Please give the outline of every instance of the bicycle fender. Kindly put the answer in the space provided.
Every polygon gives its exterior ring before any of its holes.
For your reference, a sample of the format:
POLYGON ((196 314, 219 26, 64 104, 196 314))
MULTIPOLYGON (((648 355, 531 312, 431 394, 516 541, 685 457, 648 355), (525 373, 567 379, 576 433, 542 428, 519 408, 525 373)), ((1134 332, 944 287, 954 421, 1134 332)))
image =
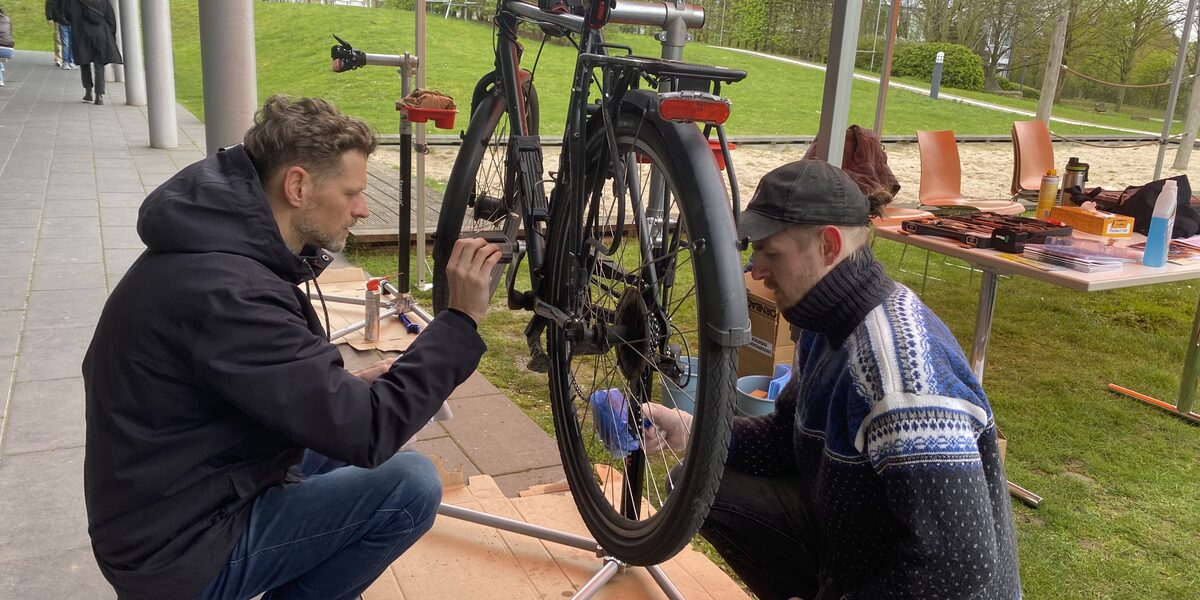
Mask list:
POLYGON ((695 124, 665 121, 658 116, 658 95, 644 90, 631 90, 622 100, 622 111, 635 111, 657 130, 669 147, 677 153, 686 157, 685 164, 693 165, 693 177, 681 173, 679 184, 690 214, 688 226, 693 239, 704 242, 696 251, 703 252, 708 245, 730 249, 718 257, 716 272, 703 276, 716 279, 721 285, 698 284, 698 290, 726 290, 726 297, 717 298, 718 314, 707 315, 706 335, 716 343, 730 348, 748 344, 751 338, 745 284, 731 206, 723 181, 707 142, 695 124))

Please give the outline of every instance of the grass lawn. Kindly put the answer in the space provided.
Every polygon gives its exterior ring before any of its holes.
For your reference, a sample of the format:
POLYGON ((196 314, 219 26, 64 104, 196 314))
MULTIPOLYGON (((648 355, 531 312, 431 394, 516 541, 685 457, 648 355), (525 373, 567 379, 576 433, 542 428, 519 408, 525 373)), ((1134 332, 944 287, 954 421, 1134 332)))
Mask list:
MULTIPOLYGON (((369 121, 379 132, 392 133, 399 128, 394 102, 399 95, 399 77, 391 68, 371 67, 336 75, 329 68, 329 50, 335 33, 367 52, 396 55, 415 49, 412 12, 309 4, 254 2, 259 101, 274 93, 325 97, 346 111, 369 121)), ((819 71, 693 43, 684 52, 690 61, 740 68, 751 74, 746 80, 723 90, 735 105, 728 129, 732 135, 816 134, 824 75, 819 71)), ((427 85, 448 93, 459 100, 458 130, 468 122, 470 93, 479 77, 491 70, 492 29, 489 23, 437 18, 427 19, 427 85)), ((919 129, 952 129, 961 134, 1007 133, 1014 116, 897 90, 889 94, 886 134, 910 134, 919 129)), ((202 86, 197 2, 175 0, 171 1, 177 99, 203 120, 202 86)), ((561 132, 574 49, 564 45, 547 45, 539 58, 537 78, 544 134, 561 132)), ((4 8, 12 15, 19 49, 49 50, 52 38, 39 0, 9 0, 4 8)), ((877 84, 854 81, 850 122, 873 123, 877 84)), ((640 54, 657 56, 661 50, 648 36, 612 34, 610 41, 631 45, 640 54)), ((526 39, 523 65, 532 66, 540 48, 538 40, 526 39)), ((1063 134, 1103 132, 1094 128, 1061 125, 1054 128, 1063 134)), ((999 103, 1007 98, 982 95, 999 103)))
MULTIPOLYGON (((1200 285, 1183 283, 1086 294, 1018 277, 1001 279, 985 381, 998 422, 1010 440, 1007 468, 1010 479, 1046 498, 1041 509, 1034 510, 1014 501, 1023 583, 1027 597, 1064 599, 1193 598, 1200 582, 1194 559, 1200 551, 1200 464, 1197 460, 1200 429, 1142 404, 1107 392, 1105 384, 1112 381, 1173 402, 1200 285)), ((545 377, 527 371, 522 330, 528 317, 505 309, 497 300, 480 329, 490 347, 479 370, 548 432, 552 431, 545 377)), ((929 279, 923 299, 948 325, 965 348, 970 345, 978 296, 979 276, 931 254, 929 279)), ((898 268, 901 245, 878 239, 874 249, 891 276, 917 290, 925 252, 909 248, 902 273, 898 268)), ((350 258, 372 272, 395 272, 395 254, 357 253, 350 258)))

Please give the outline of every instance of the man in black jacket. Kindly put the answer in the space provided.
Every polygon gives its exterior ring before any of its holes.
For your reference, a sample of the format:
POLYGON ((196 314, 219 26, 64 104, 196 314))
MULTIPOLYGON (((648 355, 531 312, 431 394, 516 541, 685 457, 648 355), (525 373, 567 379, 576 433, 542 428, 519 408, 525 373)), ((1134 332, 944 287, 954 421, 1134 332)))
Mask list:
POLYGON ((266 598, 354 598, 431 526, 440 499, 441 483, 429 460, 413 452, 395 452, 433 416, 448 395, 472 373, 486 348, 475 328, 489 305, 488 278, 501 253, 481 240, 460 240, 449 261, 450 309, 440 313, 400 359, 353 374, 348 372, 299 284, 317 276, 319 249, 341 250, 351 225, 365 216, 366 158, 376 147, 376 137, 365 124, 316 99, 291 100, 278 96, 267 101, 243 142, 187 167, 150 194, 139 211, 138 231, 147 248, 109 296, 83 364, 87 406, 85 493, 93 550, 102 571, 122 598, 249 598, 266 590, 266 598), (295 467, 306 450, 352 465, 304 479, 295 467))

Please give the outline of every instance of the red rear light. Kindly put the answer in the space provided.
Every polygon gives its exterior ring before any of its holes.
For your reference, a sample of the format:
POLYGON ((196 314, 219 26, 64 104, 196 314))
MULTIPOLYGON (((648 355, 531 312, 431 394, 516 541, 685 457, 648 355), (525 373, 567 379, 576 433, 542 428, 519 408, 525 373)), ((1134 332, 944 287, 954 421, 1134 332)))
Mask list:
POLYGON ((727 99, 704 92, 690 91, 660 93, 659 114, 665 120, 681 122, 701 122, 711 124, 722 124, 728 119, 731 109, 731 102, 727 99))

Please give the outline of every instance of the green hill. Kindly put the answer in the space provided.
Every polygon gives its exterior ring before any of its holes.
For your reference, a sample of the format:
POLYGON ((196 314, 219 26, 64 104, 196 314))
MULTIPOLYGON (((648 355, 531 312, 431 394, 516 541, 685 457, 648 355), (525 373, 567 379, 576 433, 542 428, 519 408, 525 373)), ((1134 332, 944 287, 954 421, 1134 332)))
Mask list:
MULTIPOLYGON (((347 112, 365 118, 381 132, 396 132, 399 123, 393 104, 400 94, 399 77, 392 68, 372 67, 335 75, 329 68, 329 50, 335 33, 368 52, 397 55, 414 49, 414 14, 405 11, 306 4, 255 2, 258 91, 260 101, 273 93, 326 97, 347 112)), ((685 56, 692 61, 744 69, 750 77, 724 90, 735 106, 727 129, 734 135, 812 134, 817 131, 824 74, 820 71, 696 44, 685 49, 685 56)), ((479 77, 492 69, 492 29, 490 23, 445 19, 431 12, 427 21, 428 86, 449 93, 460 101, 459 130, 467 124, 470 92, 479 77)), ((895 90, 889 96, 885 134, 910 134, 918 129, 952 129, 961 134, 1006 134, 1015 115, 930 98, 895 90)), ((191 0, 171 1, 177 96, 181 104, 203 119, 197 2, 191 0)), ((541 52, 536 79, 542 106, 542 133, 561 133, 574 52, 570 46, 547 44, 541 52)), ((50 50, 51 34, 43 16, 43 2, 31 0, 10 1, 4 4, 14 19, 19 49, 50 50)), ((853 86, 851 122, 872 124, 878 85, 857 80, 853 86)), ((632 46, 639 54, 658 55, 658 44, 647 36, 613 34, 611 40, 632 46)), ((529 67, 539 55, 539 41, 527 39, 524 64, 529 67)), ((1054 129, 1062 133, 1100 133, 1089 127, 1058 125, 1054 129)))

